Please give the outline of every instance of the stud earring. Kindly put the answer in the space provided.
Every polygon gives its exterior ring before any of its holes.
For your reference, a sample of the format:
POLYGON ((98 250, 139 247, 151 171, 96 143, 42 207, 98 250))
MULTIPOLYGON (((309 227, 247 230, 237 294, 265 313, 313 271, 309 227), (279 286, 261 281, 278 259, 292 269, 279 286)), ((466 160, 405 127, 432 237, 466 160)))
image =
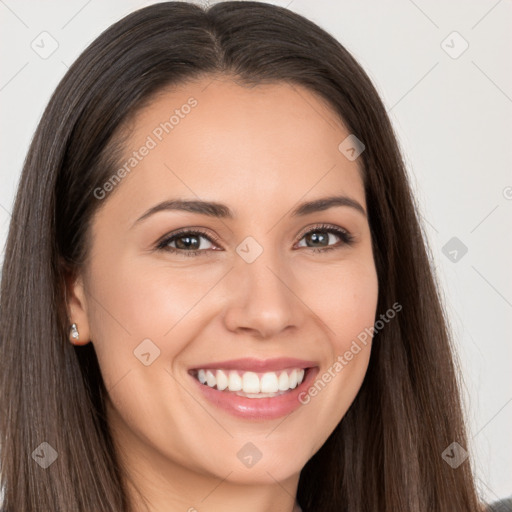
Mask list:
POLYGON ((71 332, 71 338, 73 338, 73 341, 78 341, 79 339, 79 334, 76 323, 73 323, 70 328, 71 332))

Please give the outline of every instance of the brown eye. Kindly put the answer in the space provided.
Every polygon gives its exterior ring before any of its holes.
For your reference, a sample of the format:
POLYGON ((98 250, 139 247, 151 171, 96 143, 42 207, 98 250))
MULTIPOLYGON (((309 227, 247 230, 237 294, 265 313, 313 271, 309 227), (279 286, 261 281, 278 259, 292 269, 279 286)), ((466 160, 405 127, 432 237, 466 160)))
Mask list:
POLYGON ((179 253, 188 256, 193 256, 208 253, 209 249, 201 239, 206 239, 208 242, 213 243, 211 237, 202 231, 184 230, 167 237, 157 245, 157 249, 167 251, 173 253, 179 253), (175 244, 174 248, 169 244, 175 244))

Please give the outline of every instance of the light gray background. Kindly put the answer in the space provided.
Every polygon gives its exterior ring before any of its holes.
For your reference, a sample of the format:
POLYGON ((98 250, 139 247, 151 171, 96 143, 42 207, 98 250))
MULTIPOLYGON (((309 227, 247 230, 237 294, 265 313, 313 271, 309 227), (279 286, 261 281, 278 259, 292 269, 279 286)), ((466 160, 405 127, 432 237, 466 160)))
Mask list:
MULTIPOLYGON (((361 63, 377 87, 396 128, 413 183, 456 339, 466 388, 465 397, 471 443, 467 448, 474 457, 481 496, 489 502, 512 494, 511 442, 512 410, 511 349, 512 307, 511 266, 512 184, 511 165, 512 103, 511 42, 512 0, 442 1, 411 0, 383 1, 285 0, 271 2, 305 15, 335 36, 361 63), (468 248, 467 254, 448 252, 454 249, 446 245, 454 236, 468 248), (466 43, 470 46, 458 56, 466 43)), ((53 0, 44 2, 0 0, 1 77, 0 84, 1 133, 0 174, 0 237, 2 261, 12 205, 22 163, 40 116, 57 84, 81 51, 108 26, 135 9, 154 3, 150 1, 53 0), (56 52, 44 59, 30 47, 33 43, 48 52, 52 44, 49 36, 39 36, 45 30, 59 43, 56 52)))

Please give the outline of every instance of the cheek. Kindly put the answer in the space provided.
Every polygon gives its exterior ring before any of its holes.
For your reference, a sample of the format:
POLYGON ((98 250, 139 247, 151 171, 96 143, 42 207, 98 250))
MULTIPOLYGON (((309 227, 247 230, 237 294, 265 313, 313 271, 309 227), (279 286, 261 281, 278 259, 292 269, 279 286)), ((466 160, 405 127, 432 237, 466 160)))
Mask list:
POLYGON ((92 273, 93 279, 90 287, 91 297, 89 311, 89 318, 91 325, 91 336, 106 383, 116 383, 131 367, 136 369, 142 364, 136 358, 140 347, 151 351, 151 357, 158 354, 159 359, 155 359, 156 366, 175 360, 199 327, 204 304, 202 300, 222 275, 223 269, 219 267, 219 273, 205 267, 200 271, 177 265, 173 268, 144 259, 118 258, 114 263, 112 259, 98 257, 92 273))
POLYGON ((132 341, 140 340, 149 337, 161 338, 172 329, 174 325, 187 315, 187 314, 208 290, 209 285, 202 279, 190 272, 179 268, 167 268, 161 264, 157 265, 145 262, 143 258, 136 262, 127 258, 112 264, 96 267, 94 278, 93 322, 96 328, 101 330, 102 335, 97 338, 105 339, 111 335, 115 338, 129 336, 132 341))
POLYGON ((378 298, 378 280, 373 260, 364 260, 344 261, 339 264, 326 266, 308 274, 311 276, 308 287, 304 287, 303 295, 304 301, 318 316, 324 323, 324 327, 331 341, 332 349, 337 353, 342 353, 360 333, 374 324, 378 298))
POLYGON ((374 324, 378 298, 378 279, 373 262, 345 262, 337 269, 331 268, 324 274, 318 272, 315 276, 315 286, 309 293, 308 304, 322 322, 328 345, 329 354, 316 379, 300 399, 320 427, 317 443, 313 448, 313 452, 319 448, 345 415, 358 393, 367 370, 371 351, 372 333, 370 329, 374 324))

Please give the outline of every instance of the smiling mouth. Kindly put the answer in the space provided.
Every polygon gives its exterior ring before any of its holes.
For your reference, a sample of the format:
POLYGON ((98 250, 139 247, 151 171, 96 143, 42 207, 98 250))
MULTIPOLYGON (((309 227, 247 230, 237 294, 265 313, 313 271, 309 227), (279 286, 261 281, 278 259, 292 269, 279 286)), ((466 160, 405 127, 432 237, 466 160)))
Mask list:
POLYGON ((250 398, 269 398, 279 396, 287 393, 299 386, 304 380, 311 368, 291 368, 283 370, 264 372, 256 372, 231 369, 201 369, 191 370, 188 372, 203 385, 221 392, 235 394, 239 396, 250 398))

